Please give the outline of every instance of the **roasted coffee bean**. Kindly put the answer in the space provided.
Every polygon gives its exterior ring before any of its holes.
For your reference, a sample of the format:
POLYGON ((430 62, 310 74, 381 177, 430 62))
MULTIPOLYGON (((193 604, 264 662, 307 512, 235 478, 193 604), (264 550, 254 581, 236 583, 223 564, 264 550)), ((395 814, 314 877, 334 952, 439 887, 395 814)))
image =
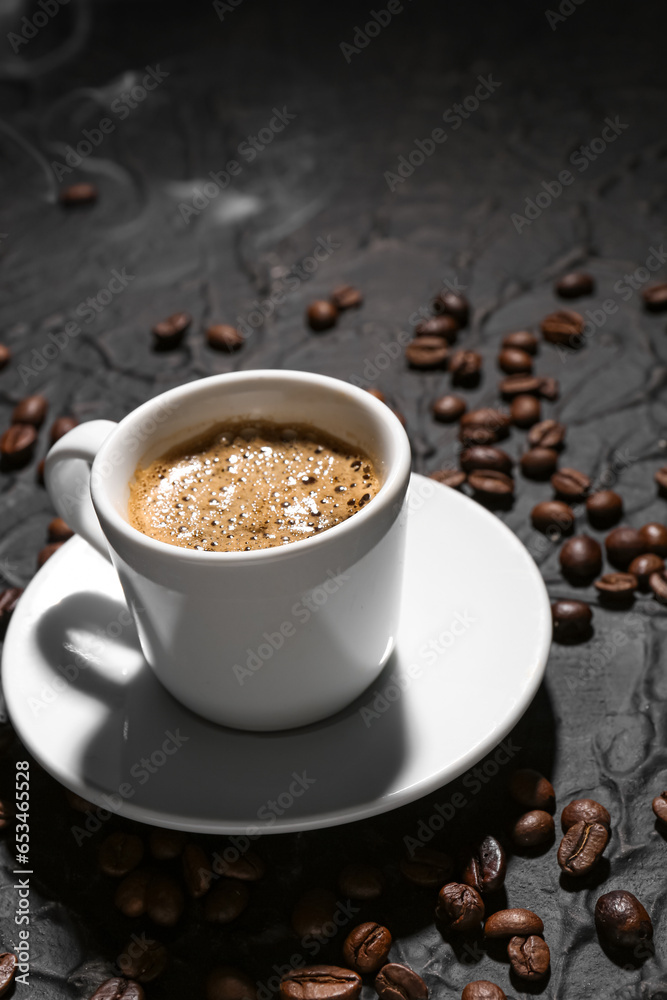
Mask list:
POLYGON ((39 551, 37 559, 37 569, 41 568, 56 551, 61 547, 63 543, 59 542, 50 543, 45 546, 39 551))
POLYGON ((667 823, 667 791, 664 791, 654 798, 652 802, 652 808, 654 813, 659 820, 664 823, 667 823))
POLYGON ((538 771, 530 768, 522 768, 516 770, 511 776, 508 787, 509 794, 518 804, 529 810, 544 810, 548 812, 553 812, 555 807, 555 793, 552 783, 538 771))
POLYGON ((471 886, 461 883, 452 882, 445 885, 440 889, 436 911, 436 917, 451 931, 468 933, 476 930, 484 918, 485 910, 484 903, 481 896, 477 890, 471 886))
POLYGON ((245 881, 256 881, 262 878, 265 873, 265 865, 261 858, 251 849, 239 854, 232 862, 225 860, 224 855, 216 857, 212 867, 216 874, 245 881))
POLYGON ((654 479, 658 487, 658 491, 661 496, 667 496, 667 466, 659 468, 654 475, 654 479))
POLYGON ((428 1000, 428 987, 422 978, 415 972, 407 966, 396 963, 390 963, 384 967, 375 979, 375 988, 381 1000, 428 1000))
POLYGON ((667 310, 667 283, 663 282, 649 286, 642 290, 642 296, 646 309, 652 312, 661 312, 667 310))
POLYGON ((48 529, 48 538, 50 542, 65 542, 75 534, 62 518, 56 517, 49 522, 48 529))
POLYGON ((6 367, 9 363, 11 359, 12 355, 11 351, 5 344, 0 344, 0 370, 6 367))
POLYGON ((114 897, 114 904, 125 916, 131 918, 143 915, 146 910, 146 895, 152 872, 146 869, 136 869, 123 878, 117 887, 114 897))
POLYGON ((182 852, 182 864, 185 883, 189 894, 194 898, 200 898, 208 891, 212 878, 212 872, 208 856, 200 845, 193 843, 186 843, 182 852))
POLYGON ((144 1000, 145 996, 144 990, 139 983, 122 978, 112 978, 101 984, 91 996, 89 1000, 144 1000))
POLYGON ((371 387, 364 390, 386 405, 388 401, 386 395, 380 390, 376 388, 371 387))
POLYGON ((522 472, 525 477, 538 481, 545 480, 551 477, 557 466, 558 460, 558 452, 550 448, 540 447, 534 447, 522 455, 520 463, 522 472))
POLYGON ((444 314, 453 316, 462 328, 468 323, 470 307, 466 298, 458 293, 447 291, 438 295, 433 303, 433 311, 437 314, 444 314))
POLYGON ((282 976, 280 984, 280 997, 284 1000, 356 1000, 360 993, 362 985, 361 977, 354 971, 337 966, 317 965, 294 969, 282 976))
POLYGON ((655 598, 660 604, 667 604, 667 572, 663 570, 653 573, 649 578, 649 587, 655 598))
POLYGON ((186 841, 186 836, 183 832, 174 830, 155 828, 149 833, 149 848, 151 853, 154 858, 161 861, 172 860, 180 856, 186 841))
POLYGON ((486 980, 478 980, 470 983, 465 986, 461 996, 461 1000, 507 1000, 506 994, 498 985, 486 980))
POLYGON ((460 421, 460 440, 466 444, 490 444, 503 439, 509 435, 510 421, 509 415, 493 408, 481 408, 469 412, 463 415, 460 421))
POLYGON ((577 582, 589 581, 600 572, 602 567, 602 549, 598 542, 589 536, 582 534, 573 537, 564 543, 559 554, 559 560, 563 574, 570 580, 577 582))
POLYGON ((633 601, 635 591, 638 586, 638 581, 636 576, 630 573, 614 572, 602 576, 594 584, 600 598, 601 603, 611 607, 627 605, 633 601))
POLYGON ((528 331, 516 331, 508 334, 502 339, 501 348, 513 348, 521 350, 531 355, 537 354, 538 346, 538 338, 532 333, 528 331))
POLYGON ((557 496, 562 499, 567 501, 571 501, 583 499, 588 493, 591 486, 591 479, 583 473, 575 469, 568 467, 563 467, 556 472, 551 478, 551 484, 557 496))
POLYGON ((538 447, 558 450, 563 447, 566 433, 566 428, 555 420, 551 419, 546 419, 532 426, 528 434, 528 442, 532 449, 538 447))
POLYGON ((446 368, 449 354, 449 349, 446 343, 441 337, 427 336, 420 336, 411 341, 405 349, 405 357, 410 367, 421 370, 441 369, 446 368))
POLYGON ((540 377, 539 395, 544 399, 552 402, 558 400, 560 393, 560 385, 557 379, 549 376, 540 377))
POLYGON ((577 877, 585 875, 597 864, 607 844, 609 837, 609 831, 606 825, 597 821, 589 822, 582 820, 568 828, 559 846, 557 856, 560 867, 566 874, 577 877))
POLYGON ((488 917, 485 922, 484 929, 484 935, 488 938, 498 938, 520 936, 542 935, 544 928, 543 922, 539 916, 529 909, 519 908, 511 908, 498 911, 488 917))
POLYGON ((206 896, 204 903, 204 916, 207 921, 224 924, 234 921, 246 908, 250 900, 250 894, 247 884, 241 881, 222 879, 211 890, 206 896))
POLYGON ((391 408, 391 410, 394 415, 399 421, 404 428, 406 425, 406 420, 403 414, 397 409, 391 408))
POLYGON ((323 888, 316 888, 307 891, 298 899, 292 913, 291 922, 294 932, 301 938, 310 935, 317 937, 322 936, 324 927, 332 921, 336 911, 337 901, 333 892, 323 888))
POLYGON ((309 306, 306 313, 306 317, 307 323, 313 331, 319 332, 329 329, 335 325, 338 317, 338 311, 336 307, 332 302, 325 300, 315 300, 309 306))
POLYGON ((16 818, 16 814, 15 805, 8 799, 0 800, 0 833, 4 832, 15 824, 16 818))
POLYGON ((552 500, 539 502, 531 511, 531 521, 534 528, 557 538, 562 534, 566 534, 571 531, 575 520, 573 510, 563 501, 552 500))
POLYGON ((552 816, 544 810, 536 809, 523 814, 515 823, 512 830, 512 838, 515 845, 520 848, 531 848, 541 846, 550 842, 554 835, 554 822, 552 816))
POLYGON ((0 592, 0 639, 4 636, 11 617, 23 592, 22 588, 6 588, 0 592))
POLYGON ((12 424, 29 424, 37 428, 41 426, 46 416, 49 404, 47 399, 41 395, 38 394, 29 396, 23 398, 15 407, 12 414, 12 424))
POLYGON ((347 309, 359 307, 363 301, 363 297, 360 290, 350 285, 342 285, 335 288, 331 296, 332 303, 337 310, 342 311, 347 309))
POLYGON ((429 336, 435 336, 440 337, 446 341, 450 345, 456 342, 459 326, 455 318, 449 315, 440 315, 423 320, 415 326, 414 333, 414 337, 429 336))
POLYGON ((205 1000, 257 1000, 257 987, 253 980, 242 971, 231 966, 218 966, 209 973, 205 981, 204 990, 205 1000))
POLYGON ((144 853, 143 843, 139 835, 118 831, 108 835, 98 848, 98 863, 102 872, 113 877, 121 877, 126 875, 141 863, 144 853))
POLYGON ((45 466, 45 461, 43 458, 38 464, 36 470, 36 480, 38 484, 43 487, 45 486, 44 474, 45 466))
POLYGON ((526 351, 516 348, 503 348, 498 356, 498 365, 500 369, 508 375, 515 374, 532 373, 533 365, 532 356, 526 351))
POLYGON ((536 396, 540 394, 543 380, 538 376, 523 374, 509 376, 499 382, 499 389, 502 396, 506 399, 512 399, 521 395, 531 394, 536 396))
POLYGON ((604 490, 591 494, 586 501, 586 510, 589 521, 594 528, 607 528, 617 523, 623 515, 623 500, 616 492, 609 490, 604 490))
POLYGON ((563 298, 570 299, 593 294, 595 287, 595 283, 593 278, 590 274, 582 272, 572 272, 567 274, 556 283, 555 288, 556 294, 563 298))
POLYGON ((582 335, 585 325, 584 318, 578 313, 572 310, 563 309, 546 316, 541 322, 541 329, 544 340, 550 343, 575 349, 581 347, 584 341, 582 335))
POLYGON ((158 942, 142 935, 141 942, 141 949, 137 948, 134 940, 130 940, 118 960, 119 967, 125 976, 135 979, 142 983, 153 981, 164 971, 168 961, 168 953, 166 948, 158 942))
POLYGON ((513 424, 521 428, 527 428, 532 426, 540 420, 541 414, 541 405, 538 399, 534 396, 526 394, 514 397, 510 405, 510 417, 513 424))
POLYGON ((653 928, 650 916, 636 896, 626 890, 614 890, 603 895, 597 900, 595 911, 595 923, 598 934, 608 944, 614 947, 625 949, 634 948, 653 939, 653 928))
POLYGON ((56 442, 71 430, 78 426, 78 420, 71 416, 63 416, 56 419, 53 423, 50 430, 50 440, 52 444, 56 442))
POLYGON ((348 934, 344 942, 342 951, 344 959, 349 966, 357 972, 363 975, 374 973, 386 962, 392 943, 392 936, 387 928, 375 922, 367 922, 357 926, 348 934))
POLYGON ((63 792, 70 807, 76 811, 82 813, 87 813, 98 809, 95 805, 69 789, 63 787, 63 792))
POLYGON ((429 478, 455 489, 459 489, 468 480, 466 475, 462 470, 446 469, 432 471, 429 475, 429 478))
POLYGON ((514 493, 514 480, 509 476, 501 472, 490 470, 478 470, 469 474, 468 482, 475 493, 483 497, 496 498, 511 498, 514 493))
POLYGON ((644 553, 644 543, 637 529, 627 526, 620 526, 609 533, 605 540, 605 547, 608 560, 616 569, 626 570, 634 558, 644 553))
POLYGON ((37 437, 36 429, 31 424, 14 424, 0 436, 0 454, 3 466, 7 469, 16 469, 22 467, 31 460, 37 437))
POLYGON ((553 636, 554 641, 563 644, 571 644, 585 641, 591 636, 592 610, 586 602, 571 599, 557 600, 552 604, 553 636))
POLYGON ((628 573, 636 577, 638 589, 644 592, 649 591, 649 578, 652 573, 664 570, 665 566, 664 560, 659 556, 653 553, 646 553, 633 559, 628 569, 628 573))
POLYGON ((482 894, 495 891, 503 885, 506 871, 506 859, 504 850, 498 841, 492 836, 488 835, 476 845, 471 852, 465 854, 463 858, 464 866, 462 881, 471 886, 482 894))
POLYGON ((184 905, 184 895, 178 882, 170 875, 161 872, 157 872, 152 874, 146 889, 145 906, 147 915, 157 924, 161 926, 172 927, 177 923, 183 913, 184 905))
POLYGON ((205 334, 208 345, 215 350, 227 352, 233 352, 241 348, 244 343, 244 338, 240 332, 234 327, 228 324, 215 324, 208 327, 205 334))
POLYGON ((607 809, 597 801, 585 798, 571 801, 561 812, 561 826, 564 833, 575 824, 582 821, 590 824, 595 822, 604 824, 607 828, 611 828, 611 818, 607 809))
POLYGON ((640 537, 644 546, 644 552, 653 553, 663 558, 667 557, 667 526, 659 523, 652 522, 643 526, 639 531, 640 537))
POLYGON ((465 413, 467 409, 467 404, 465 400, 458 396, 454 395, 446 395, 436 400, 432 406, 432 413, 434 418, 438 421, 444 423, 452 423, 458 421, 465 413))
POLYGON ((468 473, 477 470, 491 470, 511 474, 513 462, 509 455, 501 449, 493 446, 474 445, 463 450, 460 455, 461 468, 468 473))
POLYGON ((370 900, 379 897, 383 891, 385 879, 381 870, 373 866, 365 864, 349 864, 342 869, 338 877, 338 887, 342 894, 353 900, 370 900))
POLYGON ((59 200, 62 205, 68 207, 73 207, 92 204, 98 199, 98 189, 94 184, 86 182, 79 182, 69 185, 61 190, 59 196, 59 200))
POLYGON ((416 848, 411 856, 402 860, 400 866, 403 875, 415 884, 422 886, 442 886, 451 875, 453 868, 452 859, 446 853, 427 847, 416 848))
POLYGON ((470 387, 474 387, 479 383, 481 376, 483 360, 480 354, 471 350, 457 350, 451 356, 449 363, 449 369, 452 375, 453 384, 470 387))
POLYGON ((550 962, 550 954, 548 946, 542 938, 536 935, 516 936, 511 938, 508 944, 508 954, 513 972, 521 979, 532 981, 541 979, 548 973, 550 962))
POLYGON ((185 312, 178 312, 153 325, 152 332, 155 350, 169 350, 178 347, 182 342, 192 322, 191 316, 185 312))

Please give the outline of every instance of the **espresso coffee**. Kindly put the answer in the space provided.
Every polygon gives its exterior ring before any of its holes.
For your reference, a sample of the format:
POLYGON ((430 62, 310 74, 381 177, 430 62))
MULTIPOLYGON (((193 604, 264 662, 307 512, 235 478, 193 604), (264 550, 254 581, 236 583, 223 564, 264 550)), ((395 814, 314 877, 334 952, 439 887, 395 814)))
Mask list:
POLYGON ((349 518, 364 507, 378 491, 380 485, 372 461, 358 449, 309 427, 258 422, 220 425, 202 437, 186 442, 136 471, 130 486, 129 522, 142 533, 172 545, 206 551, 249 551, 284 545, 311 537, 349 518))

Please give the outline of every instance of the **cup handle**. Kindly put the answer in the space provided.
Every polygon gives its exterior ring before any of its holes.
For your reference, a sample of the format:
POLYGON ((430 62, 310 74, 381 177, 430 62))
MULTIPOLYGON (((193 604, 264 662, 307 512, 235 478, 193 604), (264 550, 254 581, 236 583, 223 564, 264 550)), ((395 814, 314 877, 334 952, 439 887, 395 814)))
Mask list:
POLYGON ((71 430, 52 446, 45 460, 45 484, 51 500, 57 512, 77 534, 81 536, 103 556, 110 561, 108 546, 92 503, 90 492, 91 466, 100 447, 117 425, 114 421, 94 420, 83 424, 71 430))

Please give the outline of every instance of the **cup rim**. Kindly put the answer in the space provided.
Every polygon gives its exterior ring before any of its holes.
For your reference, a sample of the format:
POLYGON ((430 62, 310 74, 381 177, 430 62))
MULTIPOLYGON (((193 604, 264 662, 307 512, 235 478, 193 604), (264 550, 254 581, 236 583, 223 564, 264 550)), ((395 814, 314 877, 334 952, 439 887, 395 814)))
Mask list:
POLYGON ((362 530, 369 521, 383 515, 396 502, 409 480, 411 465, 411 447, 404 427, 390 408, 371 394, 360 388, 335 377, 293 370, 273 369, 256 369, 225 373, 185 383, 168 390, 139 405, 121 420, 100 447, 91 467, 91 498, 103 531, 107 535, 107 525, 127 543, 141 546, 156 556, 162 556, 181 563, 194 563, 202 561, 206 565, 263 562, 294 558, 334 544, 346 533, 362 530), (104 487, 105 477, 95 474, 96 468, 105 462, 108 451, 118 446, 119 436, 129 431, 136 422, 149 416, 156 407, 196 393, 205 385, 263 381, 316 384, 326 391, 332 389, 349 397, 352 402, 368 410, 386 426, 394 445, 394 453, 388 464, 388 474, 377 493, 362 510, 317 535, 298 540, 289 544, 248 551, 229 551, 215 552, 186 548, 155 539, 136 528, 121 516, 108 496, 104 487))

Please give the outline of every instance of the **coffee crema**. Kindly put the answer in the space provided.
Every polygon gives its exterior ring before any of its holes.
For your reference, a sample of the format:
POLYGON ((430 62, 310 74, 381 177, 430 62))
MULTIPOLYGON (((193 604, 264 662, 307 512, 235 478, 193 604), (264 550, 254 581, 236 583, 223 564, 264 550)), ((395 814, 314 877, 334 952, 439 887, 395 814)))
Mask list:
POLYGON ((255 422, 221 424, 201 436, 172 449, 145 467, 138 467, 130 484, 129 519, 132 526, 152 538, 181 547, 207 551, 249 551, 280 546, 311 537, 349 518, 363 508, 379 490, 380 484, 372 461, 356 447, 307 426, 255 422))

